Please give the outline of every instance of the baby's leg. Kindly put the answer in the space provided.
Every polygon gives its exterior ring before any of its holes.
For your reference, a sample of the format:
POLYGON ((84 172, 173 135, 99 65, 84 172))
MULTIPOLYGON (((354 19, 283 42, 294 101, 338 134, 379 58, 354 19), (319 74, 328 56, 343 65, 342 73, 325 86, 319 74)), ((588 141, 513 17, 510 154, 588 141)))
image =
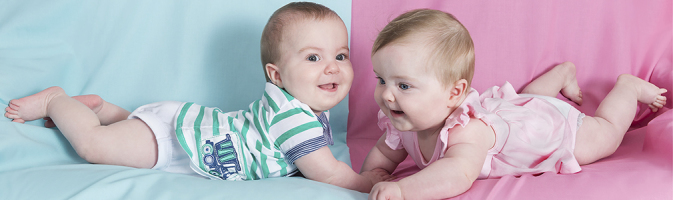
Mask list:
POLYGON ((91 163, 120 165, 143 168, 152 168, 157 161, 157 145, 153 133, 145 123, 137 119, 125 120, 106 126, 102 126, 96 114, 88 107, 77 100, 70 97, 59 87, 51 87, 33 95, 19 99, 11 100, 5 116, 19 122, 30 121, 46 117, 50 117, 80 156, 91 163))
MULTIPOLYGON (((127 119, 127 117, 132 113, 118 106, 103 100, 100 96, 93 94, 88 95, 73 96, 72 98, 77 100, 85 105, 91 109, 98 117, 102 125, 109 125, 113 123, 127 119)), ((54 121, 47 117, 44 125, 49 128, 55 126, 54 121)))
POLYGON ((575 73, 577 72, 574 64, 570 62, 565 62, 556 66, 552 69, 534 80, 523 89, 522 93, 533 94, 556 97, 560 91, 561 94, 579 105, 582 105, 582 94, 577 81, 575 73))
POLYGON ((660 95, 666 92, 666 89, 660 88, 635 76, 624 74, 620 75, 614 87, 600 104, 593 117, 585 117, 582 124, 577 132, 576 142, 574 154, 580 164, 588 164, 600 159, 608 156, 615 152, 632 122, 635 116, 638 102, 649 104, 654 113, 666 103, 666 97, 660 95))

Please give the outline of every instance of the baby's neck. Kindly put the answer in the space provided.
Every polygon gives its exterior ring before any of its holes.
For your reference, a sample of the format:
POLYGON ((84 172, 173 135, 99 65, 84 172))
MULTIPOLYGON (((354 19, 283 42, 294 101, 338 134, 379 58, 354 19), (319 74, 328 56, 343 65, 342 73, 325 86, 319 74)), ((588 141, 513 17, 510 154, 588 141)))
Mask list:
POLYGON ((420 131, 417 132, 417 136, 419 140, 424 140, 430 138, 437 137, 437 136, 443 127, 443 123, 441 126, 434 128, 424 130, 420 131))

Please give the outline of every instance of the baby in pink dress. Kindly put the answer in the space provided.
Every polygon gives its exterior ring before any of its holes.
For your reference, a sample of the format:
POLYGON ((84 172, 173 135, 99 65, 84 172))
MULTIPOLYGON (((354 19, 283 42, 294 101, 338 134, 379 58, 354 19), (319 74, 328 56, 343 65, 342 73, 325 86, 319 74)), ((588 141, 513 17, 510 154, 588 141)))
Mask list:
POLYGON ((436 199, 456 196, 468 190, 476 179, 501 177, 507 175, 537 174, 547 172, 569 174, 581 171, 580 165, 588 164, 612 154, 620 144, 635 115, 638 103, 645 103, 655 112, 665 104, 666 98, 660 94, 667 91, 632 75, 624 74, 619 76, 614 87, 600 104, 594 116, 586 116, 568 103, 555 98, 559 92, 567 98, 578 104, 582 104, 582 96, 575 74, 575 66, 569 62, 559 64, 527 85, 519 95, 508 82, 500 87, 495 86, 481 93, 470 87, 474 69, 474 45, 466 28, 450 14, 434 10, 421 9, 408 12, 391 21, 378 35, 372 51, 373 68, 378 80, 374 96, 381 109, 379 113, 379 127, 386 131, 368 155, 362 167, 363 171, 381 168, 391 172, 409 155, 422 170, 397 182, 381 182, 375 185, 370 194, 370 199, 436 199))

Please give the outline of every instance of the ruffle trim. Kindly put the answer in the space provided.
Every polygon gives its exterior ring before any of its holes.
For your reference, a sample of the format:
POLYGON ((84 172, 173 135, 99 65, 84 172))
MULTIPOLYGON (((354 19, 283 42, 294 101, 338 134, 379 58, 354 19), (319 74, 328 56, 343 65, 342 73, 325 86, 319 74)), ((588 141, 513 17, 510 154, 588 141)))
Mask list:
POLYGON ((386 133, 386 137, 385 141, 386 143, 391 149, 396 150, 403 149, 402 140, 401 142, 400 134, 410 134, 415 132, 405 132, 397 130, 392 124, 392 123, 388 117, 380 110, 379 109, 378 116, 378 123, 377 123, 380 129, 385 131, 386 133))

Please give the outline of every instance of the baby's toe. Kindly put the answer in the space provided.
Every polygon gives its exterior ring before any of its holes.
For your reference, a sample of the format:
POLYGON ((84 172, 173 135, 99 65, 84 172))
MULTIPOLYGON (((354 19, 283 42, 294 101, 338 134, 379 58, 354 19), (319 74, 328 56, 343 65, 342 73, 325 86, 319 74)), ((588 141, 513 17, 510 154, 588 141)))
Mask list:
POLYGON ((12 101, 11 99, 8 105, 8 107, 15 110, 19 110, 20 106, 19 105, 20 101, 17 99, 13 99, 12 101))
POLYGON ((15 119, 20 118, 17 113, 7 112, 5 113, 5 117, 12 119, 15 119))
POLYGON ((663 104, 659 102, 655 102, 652 104, 651 105, 658 108, 662 108, 663 106, 663 104))
POLYGON ((651 104, 649 105, 648 105, 652 112, 657 112, 659 108, 651 104))
POLYGON ((13 109, 10 107, 6 107, 5 111, 7 112, 5 113, 18 114, 18 111, 14 109, 13 109))
POLYGON ((667 97, 665 96, 657 96, 655 101, 660 102, 664 102, 664 104, 667 100, 667 97))

